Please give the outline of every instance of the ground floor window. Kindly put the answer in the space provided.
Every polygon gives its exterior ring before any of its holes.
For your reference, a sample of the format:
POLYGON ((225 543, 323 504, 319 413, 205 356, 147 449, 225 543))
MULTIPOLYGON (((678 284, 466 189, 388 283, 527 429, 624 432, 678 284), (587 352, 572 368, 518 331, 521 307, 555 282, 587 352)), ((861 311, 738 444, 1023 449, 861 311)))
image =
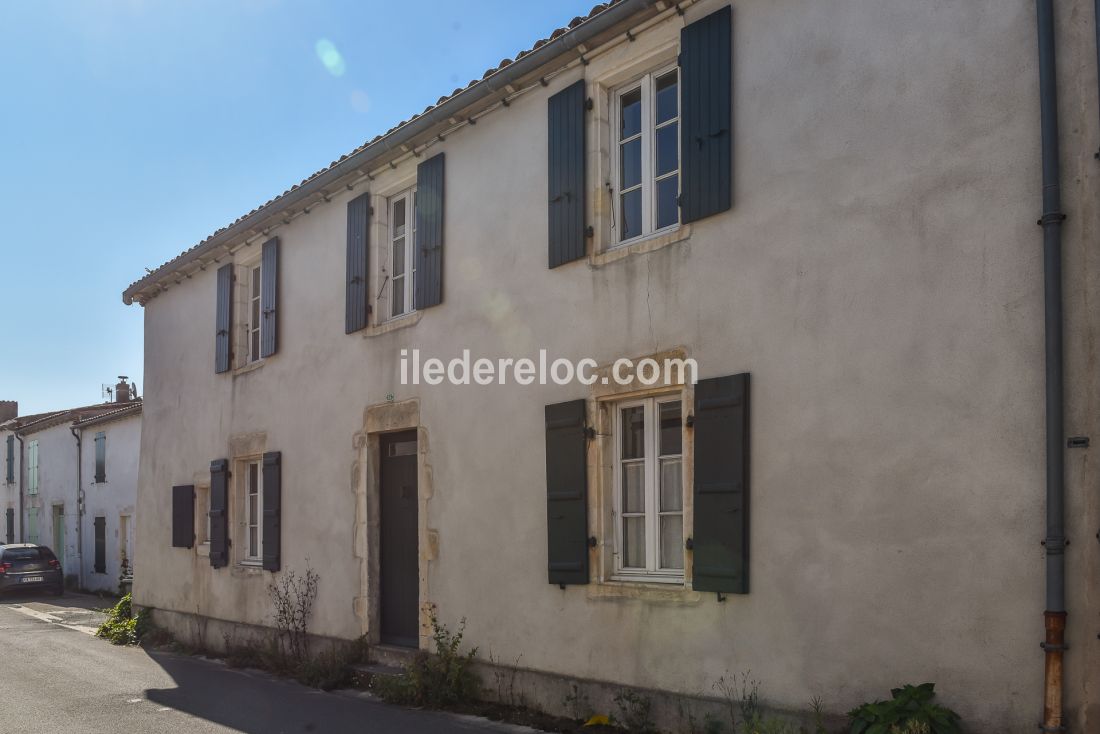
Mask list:
POLYGON ((244 513, 245 527, 245 553, 244 562, 260 562, 262 553, 262 469, 260 461, 248 461, 245 466, 245 478, 246 484, 244 513))
POLYGON ((682 402, 679 394, 624 401, 615 405, 614 435, 615 451, 615 487, 614 508, 616 520, 615 572, 619 577, 645 577, 649 580, 683 581, 684 569, 682 430, 682 402))
POLYGON ((105 525, 106 519, 104 516, 96 516, 93 521, 94 535, 94 573, 106 573, 106 561, 105 557, 106 543, 106 529, 105 525))

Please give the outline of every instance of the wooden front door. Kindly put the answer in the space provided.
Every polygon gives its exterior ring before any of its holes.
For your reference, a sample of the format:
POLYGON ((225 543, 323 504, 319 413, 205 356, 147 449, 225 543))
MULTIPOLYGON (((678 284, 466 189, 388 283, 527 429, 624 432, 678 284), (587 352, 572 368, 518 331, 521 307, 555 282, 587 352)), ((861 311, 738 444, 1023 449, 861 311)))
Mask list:
POLYGON ((381 462, 380 471, 380 585, 381 639, 383 643, 411 647, 418 647, 419 571, 418 529, 417 437, 415 430, 401 433, 382 435, 380 443, 381 462))

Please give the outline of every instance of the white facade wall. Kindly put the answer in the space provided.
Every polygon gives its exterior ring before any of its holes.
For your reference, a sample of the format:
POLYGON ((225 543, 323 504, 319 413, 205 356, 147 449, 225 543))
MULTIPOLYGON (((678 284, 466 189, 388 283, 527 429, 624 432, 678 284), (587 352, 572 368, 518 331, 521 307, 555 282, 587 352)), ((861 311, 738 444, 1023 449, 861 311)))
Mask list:
POLYGON ((94 423, 82 429, 83 446, 81 479, 84 489, 85 507, 83 545, 84 587, 93 590, 117 591, 122 573, 122 559, 127 556, 132 571, 136 559, 134 553, 135 511, 141 428, 141 415, 139 413, 101 423, 94 423), (97 517, 105 518, 105 565, 103 573, 95 571, 95 537, 94 522, 97 517), (102 431, 106 439, 106 482, 95 483, 95 436, 102 431))
POLYGON ((15 435, 9 430, 0 429, 0 543, 8 542, 6 514, 9 509, 13 512, 13 542, 20 543, 20 533, 22 525, 22 514, 20 510, 19 495, 19 480, 21 469, 21 459, 20 444, 17 437, 14 441, 12 482, 7 482, 7 447, 8 437, 15 435))
MULTIPOLYGON (((467 618, 467 640, 487 655, 551 673, 690 694, 710 694, 719 675, 751 669, 770 705, 803 709, 816 694, 835 712, 887 694, 892 685, 930 680, 976 731, 1030 731, 1041 713, 1044 509, 1042 271, 1038 217, 1040 185, 1034 10, 1027 0, 974 0, 928 8, 905 0, 838 0, 834 2, 738 2, 734 14, 734 208, 684 229, 652 251, 589 258, 551 271, 546 266, 546 97, 585 75, 595 92, 590 177, 598 246, 605 225, 606 105, 598 79, 628 76, 642 57, 672 59, 682 20, 676 17, 432 147, 447 154, 444 303, 394 327, 344 335, 345 205, 362 187, 281 228, 280 348, 259 367, 214 374, 215 267, 168 289, 145 305, 146 391, 141 448, 137 554, 158 572, 135 579, 135 602, 160 609, 252 624, 268 624, 267 572, 240 565, 213 570, 201 549, 171 548, 171 486, 209 483, 209 463, 245 451, 282 451, 282 565, 301 571, 308 561, 322 574, 312 632, 346 638, 369 633, 370 502, 369 407, 417 401, 421 456, 421 601, 434 603, 447 623, 467 618), (713 595, 596 583, 561 590, 546 583, 545 404, 595 396, 582 386, 403 387, 397 378, 400 349, 416 347, 429 356, 534 356, 544 346, 557 356, 601 362, 677 349, 698 360, 702 377, 751 372, 751 592, 719 602, 713 595)), ((1095 109, 1081 93, 1062 97, 1067 315, 1067 434, 1100 436, 1093 346, 1100 343, 1097 295, 1095 109)), ((1099 592, 1100 564, 1089 541, 1100 521, 1095 462, 1076 452, 1068 460, 1068 707, 1081 731, 1097 727, 1100 682, 1088 664, 1099 592)), ((1092 28, 1072 20, 1087 4, 1079 0, 1059 6, 1062 85, 1095 94, 1092 28)), ((408 162, 371 183, 376 213, 416 175, 408 162)), ((705 0, 687 9, 688 23, 722 4, 705 0)))
POLYGON ((23 435, 25 472, 31 469, 26 459, 32 441, 38 441, 38 494, 30 494, 30 475, 24 476, 24 491, 25 497, 24 520, 27 524, 26 542, 33 542, 50 547, 61 562, 67 580, 72 581, 78 579, 81 559, 78 545, 77 458, 77 442, 71 431, 71 419, 59 424, 23 435), (31 535, 31 529, 37 527, 37 541, 31 535), (29 520, 30 513, 36 513, 37 521, 29 520), (58 512, 61 519, 57 522, 58 512))

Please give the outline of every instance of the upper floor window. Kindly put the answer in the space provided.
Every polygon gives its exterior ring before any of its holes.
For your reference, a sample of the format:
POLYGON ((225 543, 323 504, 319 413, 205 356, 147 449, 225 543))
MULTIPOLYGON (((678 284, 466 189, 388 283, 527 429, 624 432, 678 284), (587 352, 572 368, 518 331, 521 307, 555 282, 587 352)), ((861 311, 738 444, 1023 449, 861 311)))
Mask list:
POLYGON ((97 432, 94 439, 95 449, 95 466, 94 483, 105 483, 106 479, 105 465, 106 453, 106 436, 105 432, 97 432))
POLYGON ((615 572, 621 576, 645 576, 655 580, 682 581, 684 570, 683 492, 681 399, 678 395, 625 401, 616 406, 615 429, 615 471, 616 477, 615 512, 618 517, 615 572))
POLYGON ((415 232, 416 190, 413 188, 391 198, 389 202, 389 229, 391 293, 389 318, 397 317, 413 311, 413 292, 415 273, 415 232))
POLYGON ((622 242, 678 224, 680 183, 679 116, 680 105, 679 98, 678 69, 674 66, 647 74, 637 81, 618 90, 614 96, 615 163, 618 241, 622 242))
POLYGON ((28 480, 27 494, 37 494, 39 487, 39 441, 33 440, 28 443, 28 480))
POLYGON ((261 356, 261 325, 262 321, 261 290, 262 280, 260 263, 248 268, 249 289, 247 330, 248 336, 248 362, 253 362, 259 360, 261 356))

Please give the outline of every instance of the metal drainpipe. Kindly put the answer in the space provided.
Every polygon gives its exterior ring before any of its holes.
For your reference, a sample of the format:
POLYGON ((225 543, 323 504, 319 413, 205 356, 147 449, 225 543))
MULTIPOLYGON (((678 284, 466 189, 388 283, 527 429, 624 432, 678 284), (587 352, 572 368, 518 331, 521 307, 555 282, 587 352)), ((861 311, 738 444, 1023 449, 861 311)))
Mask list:
POLYGON ((1064 526, 1064 403, 1061 226, 1066 217, 1061 211, 1054 14, 1052 0, 1036 0, 1037 14, 1040 90, 1043 215, 1039 222, 1043 229, 1045 312, 1046 442, 1046 535, 1045 540, 1046 578, 1045 640, 1042 645, 1045 655, 1044 711, 1041 729, 1046 732, 1065 732, 1063 721, 1063 658, 1065 647, 1065 595, 1064 556, 1067 543, 1064 526))
POLYGON ((78 587, 84 589, 83 547, 82 536, 84 509, 84 493, 82 483, 82 441, 80 432, 75 426, 69 426, 77 445, 77 550, 76 557, 78 569, 78 587))
POLYGON ((25 458, 24 443, 23 437, 18 433, 14 433, 20 445, 19 474, 19 508, 20 514, 19 523, 20 529, 19 531, 20 543, 25 543, 25 518, 24 495, 25 458))

